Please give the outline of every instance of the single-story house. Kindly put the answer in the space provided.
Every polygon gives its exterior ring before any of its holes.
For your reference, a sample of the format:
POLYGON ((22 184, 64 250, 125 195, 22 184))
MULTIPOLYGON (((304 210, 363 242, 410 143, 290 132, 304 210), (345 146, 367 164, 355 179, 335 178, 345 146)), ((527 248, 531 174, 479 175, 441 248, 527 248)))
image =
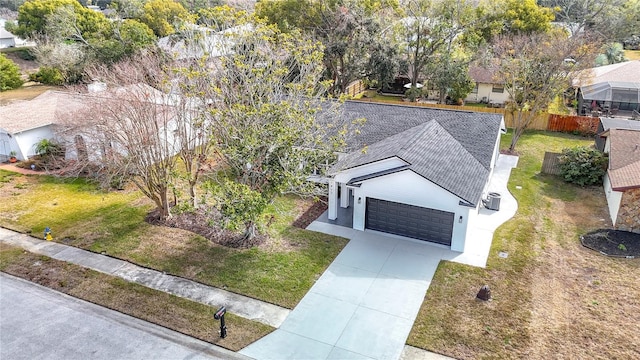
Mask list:
POLYGON ((3 24, 0 23, 0 48, 4 48, 15 47, 16 45, 15 36, 4 28, 3 24))
POLYGON ((478 211, 487 192, 487 188, 499 151, 500 134, 504 129, 503 115, 458 111, 452 111, 408 106, 349 102, 344 105, 345 116, 349 119, 365 118, 366 122, 348 142, 348 152, 339 155, 338 160, 328 171, 329 195, 328 219, 333 221, 338 219, 338 207, 345 208, 352 206, 352 227, 357 230, 373 230, 441 244, 460 252, 464 251, 469 214, 478 211))
POLYGON ((599 123, 595 140, 595 144, 596 148, 602 152, 604 152, 606 142, 606 138, 599 135, 610 129, 623 129, 640 130, 640 121, 626 119, 612 118, 607 118, 601 117, 599 119, 599 123))
POLYGON ((475 87, 469 95, 465 99, 466 102, 478 103, 503 104, 509 100, 509 94, 505 89, 503 81, 498 80, 496 75, 497 67, 496 65, 492 65, 484 67, 482 66, 474 65, 469 67, 469 75, 475 83, 475 87))
POLYGON ((54 139, 54 126, 58 121, 83 107, 82 101, 75 94, 49 90, 30 101, 17 101, 5 106, 0 106, 0 158, 8 158, 14 151, 18 160, 28 160, 31 156, 36 155, 35 146, 41 139, 54 139))
POLYGON ((604 151, 609 153, 609 165, 604 180, 604 188, 612 223, 617 229, 640 233, 640 130, 622 129, 611 128, 600 135, 606 138, 604 151))
POLYGON ((614 113, 619 110, 628 111, 640 111, 640 60, 636 60, 582 70, 575 74, 572 83, 573 88, 576 89, 578 103, 578 107, 580 114, 585 114, 591 111, 594 106, 610 109, 614 113))

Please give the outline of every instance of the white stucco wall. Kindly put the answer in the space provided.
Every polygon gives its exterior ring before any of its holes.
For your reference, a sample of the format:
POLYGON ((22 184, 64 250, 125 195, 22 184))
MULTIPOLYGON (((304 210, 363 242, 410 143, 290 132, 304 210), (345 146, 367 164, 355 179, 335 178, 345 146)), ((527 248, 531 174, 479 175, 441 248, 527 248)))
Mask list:
POLYGON ((615 225, 618 213, 620 206, 623 193, 612 189, 608 174, 608 172, 604 177, 604 183, 603 185, 608 205, 609 212, 613 225, 615 225))
POLYGON ((506 89, 501 93, 496 93, 492 91, 493 87, 493 84, 480 83, 478 86, 477 92, 469 94, 465 99, 465 101, 472 102, 478 102, 482 101, 485 96, 488 102, 497 103, 503 103, 509 99, 509 95, 506 89))
POLYGON ((15 141, 16 148, 12 149, 17 153, 16 157, 20 160, 26 160, 30 157, 36 155, 35 150, 35 144, 42 139, 52 139, 54 136, 51 125, 41 127, 14 134, 11 136, 15 141))
POLYGON ((454 213, 454 222, 451 249, 455 251, 463 252, 467 228, 469 211, 475 209, 459 205, 460 198, 432 183, 410 170, 400 172, 379 177, 362 182, 361 187, 354 187, 354 203, 353 228, 357 230, 364 230, 365 222, 365 206, 367 197, 430 208, 454 213), (458 222, 461 215, 463 222, 458 222))

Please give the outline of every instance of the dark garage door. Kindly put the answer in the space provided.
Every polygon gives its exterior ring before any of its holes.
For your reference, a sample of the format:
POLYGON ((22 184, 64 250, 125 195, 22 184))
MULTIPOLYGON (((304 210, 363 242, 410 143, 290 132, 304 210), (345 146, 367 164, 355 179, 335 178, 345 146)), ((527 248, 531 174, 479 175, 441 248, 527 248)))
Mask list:
POLYGON ((428 241, 451 246, 454 217, 454 213, 382 200, 371 198, 367 198, 365 227, 374 230, 428 241))

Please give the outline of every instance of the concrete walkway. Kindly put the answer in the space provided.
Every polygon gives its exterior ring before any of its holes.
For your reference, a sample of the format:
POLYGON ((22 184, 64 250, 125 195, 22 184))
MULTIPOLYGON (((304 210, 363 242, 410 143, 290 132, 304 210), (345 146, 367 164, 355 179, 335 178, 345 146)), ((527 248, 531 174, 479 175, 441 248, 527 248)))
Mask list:
POLYGON ((500 211, 481 210, 471 219, 464 253, 454 252, 444 246, 372 231, 359 231, 346 227, 315 221, 307 229, 345 237, 351 240, 348 244, 291 313, 279 329, 241 350, 242 354, 258 359, 393 359, 404 358, 441 359, 441 356, 404 346, 440 260, 448 260, 476 266, 485 267, 495 229, 514 215, 518 204, 506 188, 511 169, 517 164, 517 157, 500 155, 488 189, 502 194, 500 211))
POLYGON ((228 311, 242 317, 260 322, 278 328, 291 311, 278 306, 178 277, 165 274, 161 272, 138 266, 125 261, 62 244, 38 239, 0 227, 0 242, 22 248, 31 252, 75 264, 146 286, 161 291, 169 293, 201 303, 215 307, 223 305, 227 307, 228 311))

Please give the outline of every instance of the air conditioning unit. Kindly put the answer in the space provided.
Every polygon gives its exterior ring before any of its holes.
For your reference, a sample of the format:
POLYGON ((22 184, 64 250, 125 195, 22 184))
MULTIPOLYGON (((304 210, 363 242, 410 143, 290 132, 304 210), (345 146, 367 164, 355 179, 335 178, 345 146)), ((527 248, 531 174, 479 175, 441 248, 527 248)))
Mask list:
POLYGON ((498 211, 500 206, 501 195, 498 193, 494 192, 490 192, 487 197, 487 198, 484 202, 485 207, 488 209, 498 211))

